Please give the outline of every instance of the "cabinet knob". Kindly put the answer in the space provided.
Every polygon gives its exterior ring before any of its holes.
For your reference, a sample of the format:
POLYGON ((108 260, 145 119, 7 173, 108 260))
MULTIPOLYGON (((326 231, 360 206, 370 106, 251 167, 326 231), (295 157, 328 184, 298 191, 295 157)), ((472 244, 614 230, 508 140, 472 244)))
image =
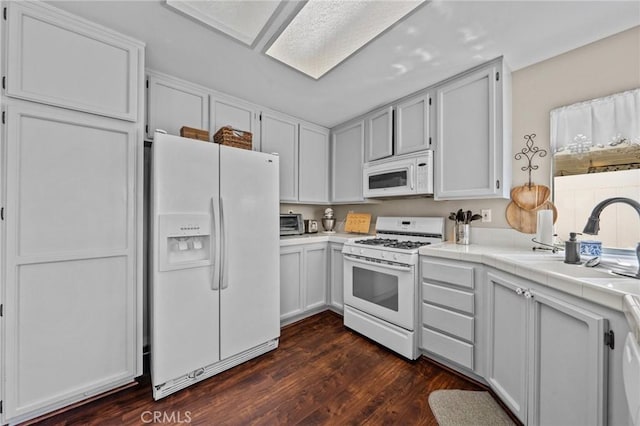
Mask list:
POLYGON ((528 299, 532 299, 534 297, 533 293, 529 290, 526 290, 524 293, 524 297, 528 299))
POLYGON ((524 291, 522 288, 518 288, 515 290, 516 294, 521 295, 525 292, 524 291))

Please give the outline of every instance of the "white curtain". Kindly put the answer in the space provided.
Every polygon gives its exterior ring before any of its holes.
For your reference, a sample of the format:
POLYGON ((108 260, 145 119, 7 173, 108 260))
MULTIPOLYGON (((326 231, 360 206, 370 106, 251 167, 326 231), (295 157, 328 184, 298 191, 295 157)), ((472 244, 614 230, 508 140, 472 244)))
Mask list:
POLYGON ((604 148, 616 146, 623 143, 630 144, 640 144, 640 88, 620 93, 551 110, 551 147, 554 153, 568 150, 573 153, 584 153, 596 148, 604 148))

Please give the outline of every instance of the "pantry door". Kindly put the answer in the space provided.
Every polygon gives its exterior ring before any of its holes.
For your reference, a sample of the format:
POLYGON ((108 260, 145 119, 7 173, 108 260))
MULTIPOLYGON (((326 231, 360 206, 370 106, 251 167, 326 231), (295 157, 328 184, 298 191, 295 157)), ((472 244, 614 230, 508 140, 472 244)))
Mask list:
POLYGON ((4 420, 13 422, 45 410, 50 410, 131 381, 135 377, 138 333, 135 262, 136 246, 135 238, 136 124, 47 106, 14 102, 7 107, 5 158, 6 200, 4 215, 5 250, 4 309, 4 420))

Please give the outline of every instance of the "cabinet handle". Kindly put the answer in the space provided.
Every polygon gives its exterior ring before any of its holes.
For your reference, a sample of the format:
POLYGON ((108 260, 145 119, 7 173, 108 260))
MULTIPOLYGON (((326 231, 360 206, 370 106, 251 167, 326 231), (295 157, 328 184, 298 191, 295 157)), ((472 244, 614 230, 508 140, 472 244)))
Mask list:
POLYGON ((532 299, 534 297, 533 293, 529 290, 526 290, 524 293, 524 297, 528 299, 532 299))
POLYGON ((523 295, 524 291, 522 288, 518 288, 515 290, 516 294, 521 295, 523 295))

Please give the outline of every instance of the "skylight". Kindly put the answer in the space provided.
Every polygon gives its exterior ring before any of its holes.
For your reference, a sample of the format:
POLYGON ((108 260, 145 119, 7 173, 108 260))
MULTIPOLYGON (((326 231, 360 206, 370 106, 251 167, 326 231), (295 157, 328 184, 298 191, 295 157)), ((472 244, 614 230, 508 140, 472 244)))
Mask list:
POLYGON ((242 1, 236 0, 166 0, 167 5, 176 9, 250 46, 254 44, 280 4, 279 0, 274 1, 262 0, 246 0, 242 1))

